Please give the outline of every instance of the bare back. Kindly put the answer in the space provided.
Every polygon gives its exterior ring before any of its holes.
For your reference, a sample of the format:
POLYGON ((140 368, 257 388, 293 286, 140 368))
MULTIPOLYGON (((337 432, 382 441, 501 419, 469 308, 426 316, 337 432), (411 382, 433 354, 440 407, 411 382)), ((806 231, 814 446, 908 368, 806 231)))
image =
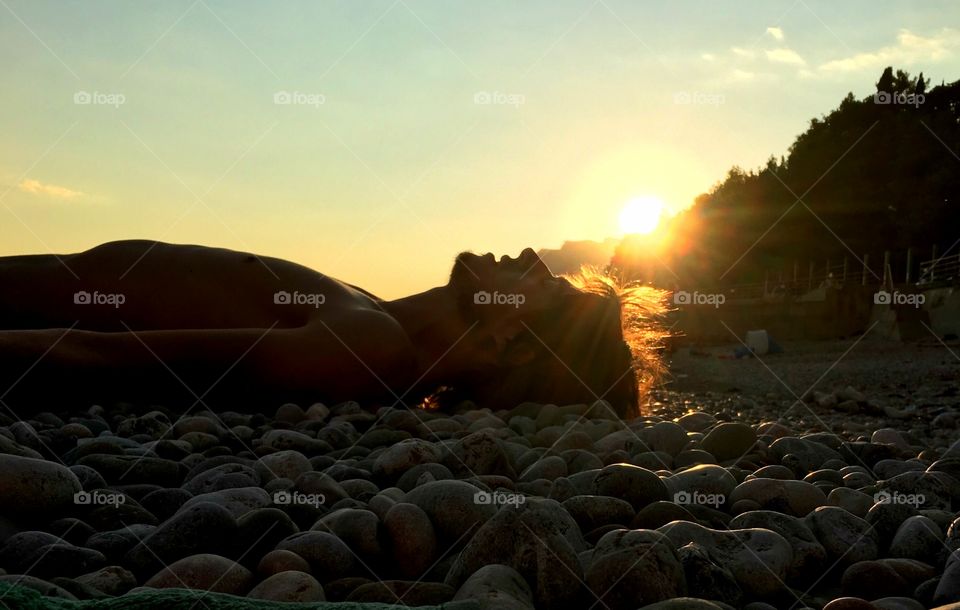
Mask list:
POLYGON ((284 260, 217 248, 137 240, 108 243, 78 254, 21 256, 0 258, 0 330, 70 327, 102 331, 142 330, 293 327, 303 326, 312 320, 341 316, 344 310, 364 309, 381 310, 378 302, 369 294, 303 266, 284 260))

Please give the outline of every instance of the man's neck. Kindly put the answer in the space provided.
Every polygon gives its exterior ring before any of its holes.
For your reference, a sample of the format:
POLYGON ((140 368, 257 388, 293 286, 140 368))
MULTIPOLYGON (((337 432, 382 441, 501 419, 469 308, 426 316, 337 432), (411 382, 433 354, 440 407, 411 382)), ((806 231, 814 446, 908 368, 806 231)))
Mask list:
POLYGON ((456 293, 451 286, 442 286, 406 297, 381 303, 382 307, 399 323, 407 335, 417 355, 418 375, 423 377, 422 383, 443 383, 460 374, 469 363, 464 361, 464 355, 470 353, 466 348, 469 343, 471 326, 463 318, 458 306, 456 293))

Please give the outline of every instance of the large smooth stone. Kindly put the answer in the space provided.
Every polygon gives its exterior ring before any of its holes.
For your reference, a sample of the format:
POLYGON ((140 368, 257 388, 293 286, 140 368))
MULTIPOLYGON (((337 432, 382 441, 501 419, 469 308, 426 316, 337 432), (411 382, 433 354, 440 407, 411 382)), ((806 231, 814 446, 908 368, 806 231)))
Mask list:
POLYGON ((879 555, 880 545, 879 536, 868 522, 838 507, 825 506, 817 509, 805 518, 805 522, 824 548, 832 561, 837 561, 842 566, 848 566, 857 562, 876 559, 879 555))
POLYGON ((426 463, 437 463, 441 457, 441 450, 432 442, 421 439, 407 439, 390 446, 377 457, 373 465, 373 474, 385 480, 392 481, 414 466, 426 463))
POLYGON ((677 554, 683 567, 687 586, 687 594, 719 601, 738 607, 742 605, 743 593, 732 572, 727 568, 716 563, 706 548, 694 543, 690 543, 677 550, 677 554))
POLYGON ((619 529, 607 533, 597 543, 585 574, 585 583, 599 600, 600 605, 616 610, 632 608, 686 594, 686 582, 683 568, 670 540, 659 532, 652 530, 633 530, 619 529))
POLYGON ((523 576, 534 592, 537 608, 549 610, 569 607, 570 600, 577 599, 581 593, 582 569, 576 555, 587 547, 576 523, 558 502, 553 500, 532 498, 517 506, 505 505, 490 519, 480 527, 454 562, 447 575, 446 583, 454 587, 460 587, 469 576, 485 565, 500 564, 513 568, 523 576))
POLYGON ((729 525, 730 529, 764 528, 778 533, 789 542, 793 550, 793 556, 788 573, 788 582, 808 582, 820 576, 828 554, 803 519, 771 511, 746 511, 733 518, 729 525))
POLYGON ((342 508, 331 512, 320 519, 311 529, 317 531, 328 531, 339 538, 368 565, 377 565, 383 559, 384 551, 381 545, 381 522, 378 516, 370 510, 353 508, 342 508))
POLYGON ((481 430, 470 434, 456 441, 449 446, 449 453, 444 456, 443 463, 456 475, 460 478, 477 475, 498 475, 516 479, 516 473, 505 449, 505 444, 492 432, 488 430, 481 430))
POLYGON ((628 526, 634 517, 635 511, 628 501, 607 496, 577 495, 566 500, 562 503, 564 508, 577 522, 582 532, 588 532, 605 525, 616 524, 628 526))
POLYGON ((664 452, 670 455, 671 457, 676 455, 685 447, 688 442, 687 432, 682 425, 673 422, 663 421, 642 429, 641 433, 641 437, 650 450, 656 452, 664 452))
POLYGON ((718 563, 732 572, 741 588, 748 597, 763 597, 781 591, 793 558, 793 551, 789 542, 782 536, 773 531, 759 528, 726 531, 710 529, 698 524, 684 521, 675 521, 661 527, 656 530, 668 536, 676 549, 693 542, 705 547, 718 563))
POLYGON ((94 588, 108 595, 115 596, 122 595, 137 585, 136 577, 128 570, 120 566, 114 565, 105 567, 93 572, 77 576, 74 580, 80 583, 94 588))
POLYGON ((711 464, 703 464, 689 468, 666 478, 665 482, 674 498, 679 494, 685 494, 691 498, 710 496, 721 498, 720 502, 721 506, 737 486, 737 480, 728 470, 720 466, 711 464))
POLYGON ((140 574, 153 573, 163 565, 190 555, 225 552, 229 547, 237 529, 236 521, 227 509, 220 505, 208 502, 203 502, 182 510, 160 526, 127 553, 125 566, 140 574))
POLYGON ((728 501, 731 505, 742 500, 752 500, 760 505, 762 509, 785 513, 802 518, 815 509, 826 504, 826 496, 822 490, 814 485, 803 481, 757 478, 740 483, 731 493, 728 501))
POLYGON ((253 466, 260 477, 261 481, 265 483, 277 478, 286 478, 295 481, 301 474, 314 470, 309 460, 304 454, 294 450, 285 450, 261 456, 253 466))
POLYGON ((492 517, 497 511, 497 506, 483 501, 487 497, 482 490, 466 482, 457 480, 444 480, 430 482, 416 487, 405 495, 404 502, 416 505, 428 515, 442 541, 447 544, 464 540, 467 534, 492 517))
POLYGON ((932 601, 936 604, 944 604, 960 602, 960 552, 955 551, 947 561, 945 569, 935 590, 932 601))
POLYGON ((394 564, 398 574, 405 578, 421 579, 433 564, 437 556, 438 546, 436 533, 428 515, 420 508, 413 504, 402 502, 393 505, 384 515, 383 526, 389 540, 394 564))
POLYGON ((61 514, 72 508, 74 504, 74 495, 83 490, 80 481, 70 469, 58 463, 44 460, 5 454, 0 455, 0 514, 14 518, 33 518, 61 514))
POLYGON ((243 487, 241 488, 226 489, 202 494, 192 497, 183 504, 180 510, 184 510, 203 502, 210 502, 222 506, 228 510, 234 518, 238 519, 247 513, 253 510, 270 506, 272 501, 270 495, 260 487, 243 487))
POLYGON ((91 454, 83 457, 76 463, 94 468, 110 484, 133 484, 146 483, 159 485, 163 487, 175 487, 180 484, 182 471, 179 464, 173 461, 159 458, 134 455, 91 454))
POLYGON ((512 568, 501 564, 493 564, 482 567, 473 574, 460 586, 452 601, 475 600, 479 603, 481 610, 534 610, 533 595, 529 586, 521 574, 512 568))
POLYGON ((669 493, 665 484, 654 472, 640 467, 620 463, 606 466, 598 472, 593 482, 593 493, 597 495, 608 496, 625 500, 631 504, 638 511, 649 504, 657 501, 670 499, 669 493))
POLYGON ((239 564, 222 556, 210 554, 198 554, 183 558, 162 569, 147 581, 143 586, 153 588, 180 588, 195 589, 237 595, 245 595, 254 581, 251 572, 239 564))
POLYGON ((700 444, 702 449, 710 453, 720 461, 733 460, 738 459, 749 452, 757 439, 756 433, 752 427, 743 423, 721 423, 709 431, 700 444))
POLYGON ((784 456, 790 454, 796 457, 800 466, 808 473, 821 468, 827 461, 835 459, 843 461, 841 454, 832 448, 818 442, 795 437, 784 437, 776 440, 770 446, 770 452, 781 462, 784 456))
POLYGON ((285 571, 272 575, 261 582, 247 594, 247 598, 282 602, 297 603, 325 601, 325 595, 322 587, 318 581, 310 575, 300 571, 285 571))
POLYGON ((946 552, 943 542, 944 534, 940 527, 931 519, 922 515, 916 515, 905 520, 894 536, 889 548, 887 555, 891 557, 914 559, 931 563, 939 563, 933 559, 946 552))
POLYGON ((325 583, 354 574, 357 564, 355 556, 345 543, 329 532, 307 531, 292 535, 277 544, 276 550, 285 550, 293 552, 304 559, 310 564, 311 572, 321 583, 325 583))

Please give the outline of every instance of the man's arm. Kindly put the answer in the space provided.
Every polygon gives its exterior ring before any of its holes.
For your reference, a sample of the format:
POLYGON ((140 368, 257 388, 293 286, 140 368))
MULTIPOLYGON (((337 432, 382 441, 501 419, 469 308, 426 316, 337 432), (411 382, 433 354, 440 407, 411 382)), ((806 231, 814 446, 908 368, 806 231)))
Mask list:
POLYGON ((112 333, 59 329, 0 332, 0 400, 33 408, 49 399, 84 402, 104 400, 195 402, 198 397, 205 401, 268 400, 271 406, 287 400, 372 400, 390 403, 407 390, 406 383, 413 383, 412 353, 402 332, 390 316, 374 311, 354 311, 335 319, 296 328, 262 328, 120 332, 112 333))

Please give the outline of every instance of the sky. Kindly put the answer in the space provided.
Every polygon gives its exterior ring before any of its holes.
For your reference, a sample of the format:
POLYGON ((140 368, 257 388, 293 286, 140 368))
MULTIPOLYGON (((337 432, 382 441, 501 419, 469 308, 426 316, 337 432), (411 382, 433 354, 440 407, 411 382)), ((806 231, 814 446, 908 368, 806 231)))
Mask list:
POLYGON ((390 299, 444 283, 455 254, 464 250, 516 256, 523 247, 559 247, 563 241, 617 236, 619 211, 634 197, 662 198, 668 213, 678 211, 723 178, 733 164, 752 169, 783 153, 811 119, 836 107, 847 91, 866 97, 886 64, 924 74, 936 84, 960 79, 960 6, 953 0, 908 2, 784 0, 639 2, 624 0, 537 1, 361 0, 268 3, 233 0, 166 0, 161 2, 0 0, 0 70, 4 84, 0 107, 0 255, 80 251, 107 241, 138 238, 226 247, 294 260, 390 299))

